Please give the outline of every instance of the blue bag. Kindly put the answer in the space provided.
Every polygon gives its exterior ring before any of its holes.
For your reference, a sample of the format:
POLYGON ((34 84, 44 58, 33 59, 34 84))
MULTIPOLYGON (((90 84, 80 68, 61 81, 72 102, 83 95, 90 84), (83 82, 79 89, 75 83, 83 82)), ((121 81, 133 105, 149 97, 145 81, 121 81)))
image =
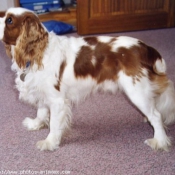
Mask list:
POLYGON ((53 31, 55 33, 58 35, 59 35, 72 32, 74 31, 74 26, 71 25, 63 22, 52 20, 44 22, 43 21, 43 25, 46 27, 49 32, 53 31))

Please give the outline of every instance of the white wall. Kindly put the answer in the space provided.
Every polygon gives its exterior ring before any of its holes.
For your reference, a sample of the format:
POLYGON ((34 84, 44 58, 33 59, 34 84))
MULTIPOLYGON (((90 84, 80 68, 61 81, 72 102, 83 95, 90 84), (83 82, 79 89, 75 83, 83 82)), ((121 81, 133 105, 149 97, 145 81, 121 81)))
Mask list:
POLYGON ((5 11, 10 7, 14 7, 15 6, 15 2, 14 4, 15 0, 0 0, 0 11, 5 11))

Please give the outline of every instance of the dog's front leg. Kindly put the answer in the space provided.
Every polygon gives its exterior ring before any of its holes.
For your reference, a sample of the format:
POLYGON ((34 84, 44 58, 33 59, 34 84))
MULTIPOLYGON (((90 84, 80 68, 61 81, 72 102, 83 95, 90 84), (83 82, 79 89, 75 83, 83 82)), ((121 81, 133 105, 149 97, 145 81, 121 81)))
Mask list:
POLYGON ((50 132, 46 139, 38 142, 36 147, 42 151, 44 150, 48 150, 52 151, 56 149, 59 145, 61 141, 62 136, 65 131, 65 130, 69 128, 70 118, 70 110, 69 106, 65 101, 64 99, 60 99, 58 100, 53 102, 50 106, 50 132))
POLYGON ((44 127, 45 126, 47 126, 49 122, 49 109, 47 107, 43 106, 39 106, 37 112, 37 117, 34 119, 28 117, 24 119, 23 124, 23 126, 29 130, 33 131, 34 130, 38 130, 44 127))

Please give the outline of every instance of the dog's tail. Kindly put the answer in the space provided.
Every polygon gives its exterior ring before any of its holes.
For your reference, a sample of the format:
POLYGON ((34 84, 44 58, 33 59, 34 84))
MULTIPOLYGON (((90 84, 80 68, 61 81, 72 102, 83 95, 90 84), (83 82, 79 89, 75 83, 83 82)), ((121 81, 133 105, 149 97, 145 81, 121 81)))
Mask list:
POLYGON ((162 57, 161 59, 157 59, 153 66, 153 69, 156 74, 161 75, 165 75, 166 73, 166 64, 164 59, 162 57))

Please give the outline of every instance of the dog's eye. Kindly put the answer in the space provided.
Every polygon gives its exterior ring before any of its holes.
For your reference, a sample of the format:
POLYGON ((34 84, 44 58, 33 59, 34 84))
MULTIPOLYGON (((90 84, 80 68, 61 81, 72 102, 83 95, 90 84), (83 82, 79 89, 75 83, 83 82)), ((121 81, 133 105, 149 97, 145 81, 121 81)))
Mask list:
POLYGON ((13 21, 11 17, 10 17, 6 19, 6 24, 13 24, 13 21))

